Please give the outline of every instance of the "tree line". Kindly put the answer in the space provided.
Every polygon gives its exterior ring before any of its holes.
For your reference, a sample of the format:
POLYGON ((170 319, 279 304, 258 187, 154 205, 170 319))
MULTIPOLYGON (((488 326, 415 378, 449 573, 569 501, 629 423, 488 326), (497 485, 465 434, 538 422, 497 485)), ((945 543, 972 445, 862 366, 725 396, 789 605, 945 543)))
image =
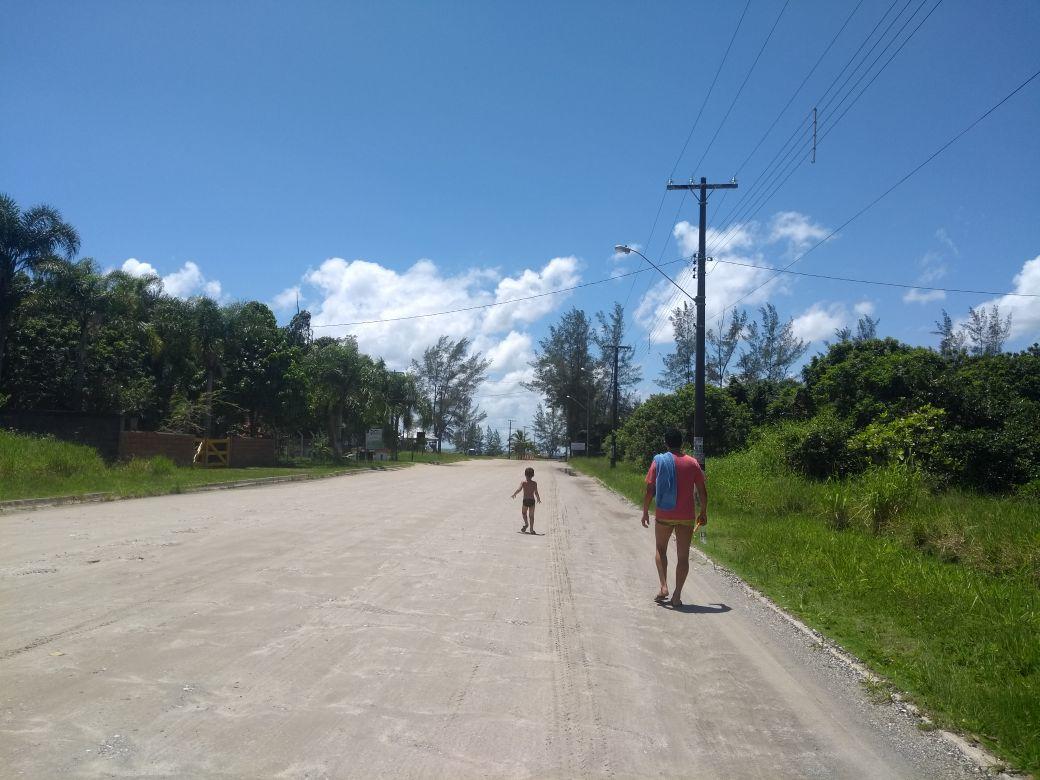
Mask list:
POLYGON ((104 270, 91 258, 75 259, 81 247, 78 233, 52 206, 37 206, 23 211, 11 197, 0 193, 0 409, 118 412, 133 418, 140 429, 219 435, 317 434, 331 455, 339 458, 351 444, 363 445, 367 429, 382 427, 391 446, 406 432, 420 426, 439 448, 444 441, 460 446, 485 417, 472 402, 490 364, 466 339, 440 338, 404 371, 390 370, 382 358, 362 353, 355 337, 315 337, 308 311, 297 311, 287 326, 279 326, 269 306, 257 301, 222 303, 201 295, 186 300, 166 294, 160 278, 104 270))

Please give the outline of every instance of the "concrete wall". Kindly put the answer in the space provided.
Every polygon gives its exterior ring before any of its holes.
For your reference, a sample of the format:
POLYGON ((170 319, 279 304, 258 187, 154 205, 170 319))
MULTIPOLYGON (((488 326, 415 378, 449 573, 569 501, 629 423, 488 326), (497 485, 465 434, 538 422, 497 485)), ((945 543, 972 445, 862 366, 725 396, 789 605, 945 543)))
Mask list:
POLYGON ((119 414, 99 414, 64 411, 34 411, 2 410, 0 414, 0 427, 7 428, 18 432, 39 435, 50 435, 57 439, 94 447, 102 457, 110 461, 118 458, 120 454, 120 436, 124 418, 119 414))

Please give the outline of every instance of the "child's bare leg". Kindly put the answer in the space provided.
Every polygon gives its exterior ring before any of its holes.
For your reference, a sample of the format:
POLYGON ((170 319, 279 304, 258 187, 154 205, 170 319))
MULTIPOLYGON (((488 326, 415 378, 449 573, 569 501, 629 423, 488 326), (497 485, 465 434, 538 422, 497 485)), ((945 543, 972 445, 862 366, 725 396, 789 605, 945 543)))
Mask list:
POLYGON ((522 505, 522 513, 523 523, 522 532, 526 532, 528 525, 528 507, 522 505))
POLYGON ((529 509, 529 532, 533 534, 535 533, 534 526, 535 511, 535 507, 531 506, 529 509))

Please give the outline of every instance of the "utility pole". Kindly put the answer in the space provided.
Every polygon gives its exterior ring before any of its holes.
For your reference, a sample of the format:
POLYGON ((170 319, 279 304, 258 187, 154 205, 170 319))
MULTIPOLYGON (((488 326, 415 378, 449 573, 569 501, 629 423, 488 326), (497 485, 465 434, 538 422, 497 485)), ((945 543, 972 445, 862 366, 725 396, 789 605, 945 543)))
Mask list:
POLYGON ((509 427, 507 437, 507 459, 511 459, 511 435, 513 419, 508 419, 509 427))
POLYGON ((698 184, 691 179, 688 184, 675 184, 669 181, 666 190, 689 190, 698 192, 699 210, 699 236, 697 261, 696 332, 697 351, 695 377, 695 403, 693 453, 703 468, 705 467, 704 437, 705 431, 705 300, 707 191, 718 189, 734 189, 738 187, 735 178, 727 183, 709 184, 705 177, 701 177, 698 184))
POLYGON ((616 436, 616 431, 618 419, 618 384, 619 362, 619 354, 621 349, 631 350, 632 347, 615 344, 613 345, 606 345, 605 348, 614 350, 613 373, 612 383, 613 387, 612 418, 610 467, 615 468, 617 459, 616 436))

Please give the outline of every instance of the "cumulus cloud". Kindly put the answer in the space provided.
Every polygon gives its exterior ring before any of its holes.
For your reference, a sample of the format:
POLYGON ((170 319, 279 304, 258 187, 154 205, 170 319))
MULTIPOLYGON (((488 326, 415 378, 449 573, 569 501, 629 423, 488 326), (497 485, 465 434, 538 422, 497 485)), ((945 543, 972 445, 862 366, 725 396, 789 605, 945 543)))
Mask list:
MULTIPOLYGON (((708 318, 715 318, 723 306, 743 298, 740 304, 752 306, 762 303, 776 295, 789 292, 789 277, 774 274, 767 268, 750 267, 769 265, 763 248, 774 241, 771 233, 763 235, 762 227, 754 223, 735 225, 723 232, 710 228, 706 232, 706 245, 715 262, 709 261, 707 283, 709 290, 708 318), (772 275, 774 280, 764 284, 772 275)), ((688 299, 666 280, 653 283, 640 300, 634 312, 635 321, 644 328, 649 329, 653 343, 668 343, 673 339, 668 319, 669 312, 688 299)), ((698 227, 685 220, 675 225, 674 236, 684 257, 694 256, 698 250, 698 227)), ((671 276, 692 296, 696 291, 696 272, 692 263, 671 276)), ((788 237, 792 242, 795 236, 783 234, 776 241, 788 237)))
POLYGON ((486 350, 486 356, 492 363, 492 370, 505 374, 518 371, 525 372, 534 356, 531 335, 515 331, 511 331, 506 337, 486 350))
POLYGON ((998 306, 1002 317, 1011 314, 1011 330, 1009 339, 1031 341, 1040 338, 1040 298, 1017 297, 1023 295, 1040 295, 1040 254, 1036 257, 1025 261, 1020 271, 1014 276, 1012 292, 1018 295, 1004 295, 987 301, 974 308, 998 306))
POLYGON ((476 268, 453 274, 446 274, 430 259, 422 259, 401 272, 371 261, 330 258, 304 276, 302 284, 311 303, 312 321, 319 335, 356 335, 362 350, 384 357, 391 366, 404 368, 442 334, 455 339, 466 337, 473 339, 475 348, 486 353, 499 349, 500 340, 508 344, 495 354, 503 366, 495 371, 511 370, 510 357, 521 347, 523 326, 545 316, 563 303, 568 294, 552 295, 486 308, 479 307, 572 286, 580 281, 579 262, 575 257, 554 258, 539 269, 525 269, 513 276, 503 276, 495 270, 476 268), (415 316, 461 310, 433 317, 415 316))
POLYGON ((901 299, 906 303, 922 303, 922 304, 945 299, 946 293, 941 290, 923 290, 916 288, 908 290, 901 299))
POLYGON ((849 313, 844 304, 836 303, 825 306, 821 303, 815 303, 792 320, 792 328, 794 335, 806 341, 814 341, 833 336, 835 331, 846 325, 849 320, 849 313))
MULTIPOLYGON (((578 271, 579 262, 575 256, 553 258, 539 271, 527 269, 515 277, 506 277, 500 280, 496 286, 494 300, 499 303, 576 285, 581 280, 578 271)), ((559 296, 553 295, 501 305, 486 310, 482 327, 488 331, 504 331, 519 323, 530 323, 539 319, 557 307, 559 296)))
MULTIPOLYGON (((206 278, 197 264, 192 261, 187 261, 180 269, 162 277, 163 289, 170 295, 182 298, 188 298, 198 295, 203 295, 215 299, 220 299, 222 294, 222 286, 218 280, 210 280, 206 278)), ((149 263, 140 261, 135 258, 129 258, 120 266, 124 272, 139 277, 150 275, 160 276, 158 272, 154 266, 149 263)))
POLYGON ((820 225, 814 224, 808 216, 795 211, 786 211, 775 214, 770 223, 769 242, 787 241, 789 245, 789 251, 798 252, 806 249, 809 245, 819 241, 826 237, 830 231, 820 225))
POLYGON ((876 309, 874 302, 867 300, 858 302, 854 305, 853 310, 857 316, 869 316, 873 314, 876 309))
POLYGON ((300 294, 301 289, 299 285, 295 285, 284 290, 276 295, 271 302, 272 308, 277 311, 286 311, 295 309, 298 301, 302 301, 300 294))

